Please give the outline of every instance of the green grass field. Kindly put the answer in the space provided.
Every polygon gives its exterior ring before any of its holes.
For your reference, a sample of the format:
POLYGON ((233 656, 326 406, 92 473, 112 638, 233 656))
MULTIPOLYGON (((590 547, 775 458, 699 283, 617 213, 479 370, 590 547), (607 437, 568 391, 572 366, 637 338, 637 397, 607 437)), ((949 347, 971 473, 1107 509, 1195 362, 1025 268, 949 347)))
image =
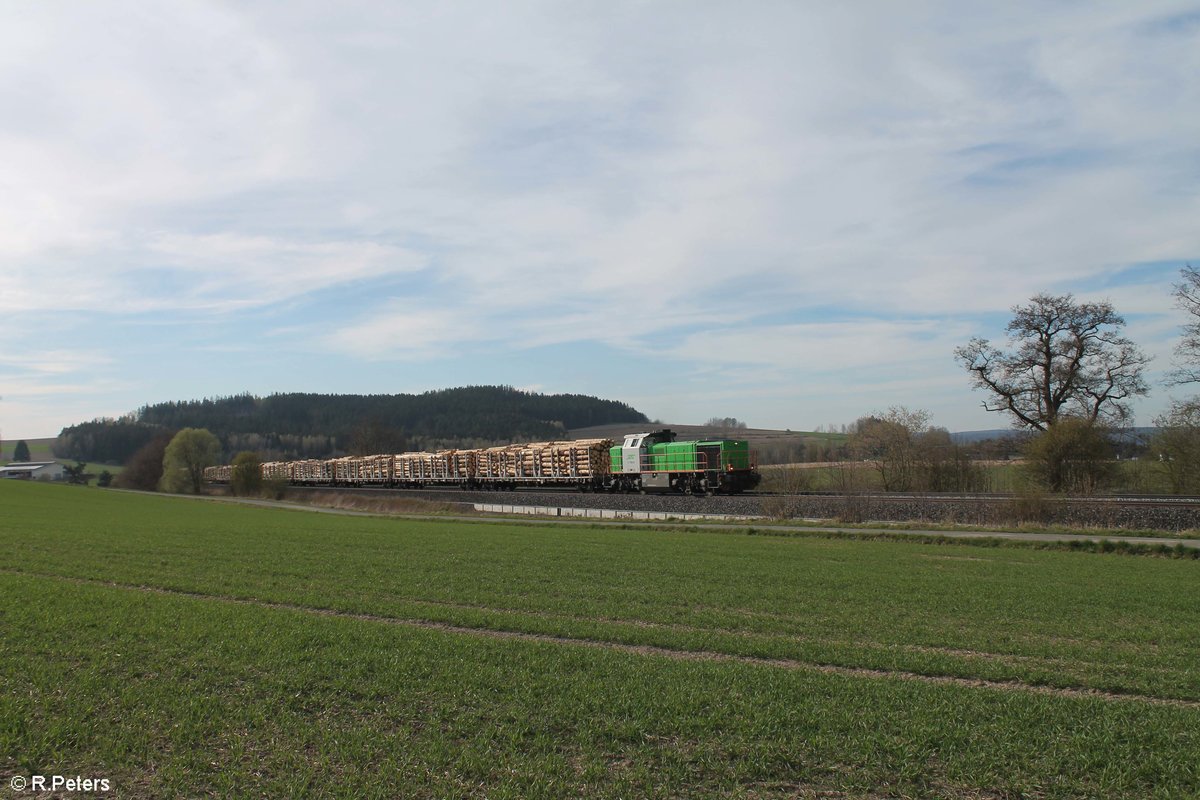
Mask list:
POLYGON ((13 775, 56 774, 108 777, 119 796, 492 797, 1200 797, 1200 561, 889 542, 331 516, 81 488, 0 483, 0 632, 0 787, 13 775))

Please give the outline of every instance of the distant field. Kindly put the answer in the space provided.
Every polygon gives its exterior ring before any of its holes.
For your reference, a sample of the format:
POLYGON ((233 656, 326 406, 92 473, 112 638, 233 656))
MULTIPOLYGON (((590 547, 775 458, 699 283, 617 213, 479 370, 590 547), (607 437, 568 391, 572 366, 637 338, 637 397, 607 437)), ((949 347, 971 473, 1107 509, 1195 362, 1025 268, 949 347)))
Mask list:
MULTIPOLYGON (((759 468, 763 475, 762 491, 815 491, 838 492, 850 488, 857 491, 882 491, 882 481, 878 472, 869 462, 846 461, 837 463, 766 465, 759 468)), ((1145 459, 1117 462, 1114 482, 1104 491, 1134 493, 1170 494, 1170 486, 1166 473, 1156 461, 1145 459)), ((1026 485, 1019 460, 1008 462, 982 462, 984 492, 1020 492, 1026 485)))
MULTIPOLYGON (((56 438, 30 439, 25 440, 30 449, 31 459, 35 461, 46 461, 55 459, 51 449, 56 438)), ((7 462, 12 460, 14 449, 18 443, 19 439, 5 439, 0 444, 0 460, 7 462)))
POLYGON ((852 797, 1183 797, 1200 795, 1199 562, 1072 553, 640 530, 590 529, 327 516, 59 486, 1 483, 0 607, 5 633, 0 658, 0 758, 5 772, 108 776, 123 796, 795 797, 830 792, 852 797))
MULTIPOLYGON (((59 459, 53 453, 52 448, 55 438, 25 440, 30 449, 30 456, 32 461, 60 461, 64 463, 73 464, 69 459, 59 459)), ((120 474, 123 470, 124 466, 92 462, 88 462, 85 469, 88 474, 96 475, 105 470, 114 475, 120 474)), ((11 463, 14 448, 19 440, 5 440, 0 445, 0 465, 11 463)))
POLYGON ((764 440, 818 438, 834 441, 845 441, 848 435, 835 433, 822 433, 758 428, 733 429, 712 426, 656 423, 621 423, 577 429, 570 432, 572 438, 609 438, 618 439, 627 433, 656 430, 663 428, 668 428, 676 432, 680 439, 735 438, 756 442, 764 440))

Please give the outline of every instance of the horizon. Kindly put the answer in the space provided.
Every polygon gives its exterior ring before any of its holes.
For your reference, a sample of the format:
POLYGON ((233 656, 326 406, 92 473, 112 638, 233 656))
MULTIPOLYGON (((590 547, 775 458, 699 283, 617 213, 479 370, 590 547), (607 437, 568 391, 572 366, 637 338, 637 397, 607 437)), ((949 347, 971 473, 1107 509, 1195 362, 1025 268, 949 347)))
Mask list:
MULTIPOLYGON (((643 426, 640 428, 713 428, 722 426, 710 425, 706 422, 665 421, 645 414, 640 409, 629 407, 647 417, 648 422, 611 422, 577 428, 567 428, 572 433, 598 427, 643 426)), ((762 432, 803 435, 816 434, 845 434, 844 428, 852 425, 855 420, 834 426, 819 425, 814 428, 772 428, 751 425, 734 417, 738 424, 734 431, 762 432)), ((7 435, 0 432, 0 456, 4 450, 6 444, 15 445, 21 440, 31 444, 38 440, 47 443, 58 438, 61 432, 40 437, 27 437, 23 435, 7 435)), ((951 435, 989 433, 1027 433, 1024 428, 1008 427, 980 428, 963 431, 947 430, 951 435)), ((220 402, 235 396, 201 397, 166 402, 195 403, 210 401, 220 402)), ((90 420, 81 420, 67 428, 88 423, 117 421, 128 415, 136 415, 136 410, 129 414, 116 417, 96 417, 90 420)), ((433 392, 469 389, 469 386, 450 386, 427 391, 433 392)), ((617 398, 603 397, 593 397, 599 401, 621 401, 617 398)), ((546 393, 508 387, 517 391, 546 395, 546 393)), ((263 400, 264 396, 251 396, 263 400)), ((291 392, 279 392, 286 396, 291 392)))
POLYGON ((531 1, 512 5, 354 2, 335 9, 196 1, 155 11, 126 0, 83 7, 23 6, 0 25, 0 136, 7 158, 0 212, 0 307, 8 324, 0 366, 0 437, 52 438, 65 426, 182 398, 294 392, 396 394, 481 383, 622 400, 653 419, 737 418, 756 428, 814 431, 898 406, 930 411, 932 424, 957 432, 1008 428, 1008 418, 986 411, 952 351, 977 335, 1001 344, 1011 308, 1042 292, 1111 302, 1127 323, 1124 333, 1155 359, 1146 374, 1153 393, 1132 404, 1140 427, 1190 391, 1162 385, 1185 319, 1170 293, 1182 267, 1200 258, 1200 10, 1180 0, 1052 6, 1029 1, 974 9, 946 1, 903 6, 566 4, 531 1))

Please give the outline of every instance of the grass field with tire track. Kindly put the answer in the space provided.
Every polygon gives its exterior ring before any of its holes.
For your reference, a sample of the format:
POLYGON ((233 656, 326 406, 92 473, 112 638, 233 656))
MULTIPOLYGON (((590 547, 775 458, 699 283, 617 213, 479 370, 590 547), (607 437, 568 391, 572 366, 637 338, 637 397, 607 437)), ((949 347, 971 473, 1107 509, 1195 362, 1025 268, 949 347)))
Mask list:
POLYGON ((0 757, 6 791, 9 775, 76 774, 110 778, 118 796, 790 797, 794 796, 1183 797, 1200 795, 1200 563, 1189 560, 904 543, 331 516, 69 487, 0 483, 0 621, 0 757))

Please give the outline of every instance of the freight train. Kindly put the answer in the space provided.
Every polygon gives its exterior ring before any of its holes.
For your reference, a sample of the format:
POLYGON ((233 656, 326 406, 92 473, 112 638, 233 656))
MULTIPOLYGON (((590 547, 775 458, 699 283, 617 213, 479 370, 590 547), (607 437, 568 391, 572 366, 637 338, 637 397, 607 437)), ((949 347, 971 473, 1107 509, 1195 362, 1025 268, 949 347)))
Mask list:
MULTIPOLYGON (((634 492, 675 492, 689 494, 736 493, 754 488, 762 479, 747 441, 735 440, 676 441, 673 431, 664 430, 626 435, 620 445, 609 439, 541 442, 477 449, 364 456, 263 463, 262 478, 309 486, 369 486, 417 488, 433 486, 458 486, 464 489, 497 490, 529 486, 574 487, 582 491, 634 492)), ((204 475, 210 483, 228 483, 232 477, 232 465, 208 467, 204 475)))

